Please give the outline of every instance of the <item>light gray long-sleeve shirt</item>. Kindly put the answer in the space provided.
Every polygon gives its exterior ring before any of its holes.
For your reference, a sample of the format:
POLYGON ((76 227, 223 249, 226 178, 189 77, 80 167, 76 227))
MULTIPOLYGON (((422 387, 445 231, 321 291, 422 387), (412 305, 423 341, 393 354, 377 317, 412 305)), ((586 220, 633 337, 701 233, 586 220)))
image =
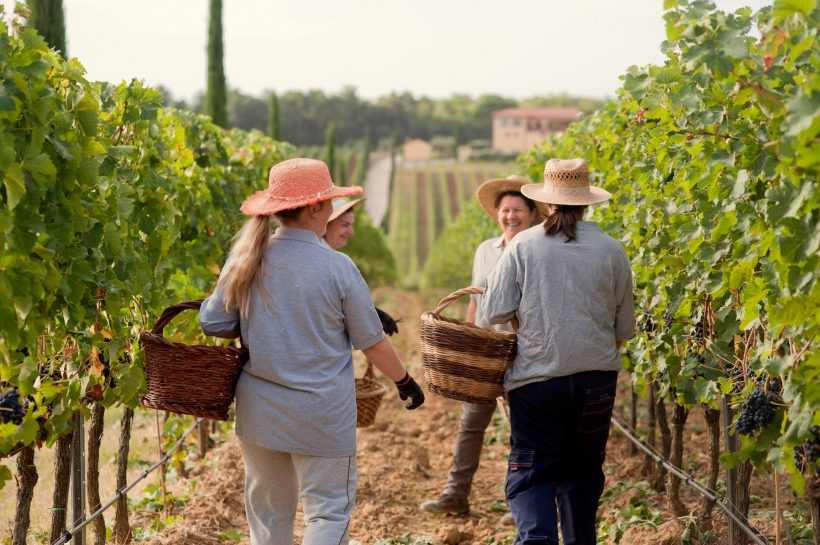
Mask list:
POLYGON ((236 433, 245 440, 273 450, 316 456, 345 457, 355 455, 356 425, 355 389, 352 348, 367 349, 383 339, 384 334, 368 288, 356 266, 348 256, 334 251, 320 241, 314 232, 302 229, 279 227, 271 239, 264 258, 264 287, 272 304, 268 305, 253 283, 248 319, 240 319, 238 311, 226 311, 221 287, 202 303, 199 322, 205 334, 218 334, 230 331, 238 325, 250 355, 238 382, 236 394, 237 404, 236 433))
MULTIPOLYGON (((502 254, 505 247, 504 236, 494 238, 483 241, 477 248, 474 258, 471 282, 471 286, 486 288, 488 275, 494 268, 502 254)), ((500 331, 512 332, 512 327, 510 323, 498 324, 491 324, 486 318, 480 304, 482 296, 477 294, 473 294, 469 297, 476 302, 475 325, 500 331)))
POLYGON ((579 221, 576 225, 576 240, 568 243, 563 235, 545 236, 542 224, 516 235, 488 278, 487 290, 480 305, 490 323, 502 323, 517 315, 520 325, 517 333, 518 353, 505 378, 506 391, 531 383, 590 370, 618 370, 622 364, 615 343, 634 336, 634 308, 632 279, 630 263, 621 244, 601 231, 595 222, 579 221))

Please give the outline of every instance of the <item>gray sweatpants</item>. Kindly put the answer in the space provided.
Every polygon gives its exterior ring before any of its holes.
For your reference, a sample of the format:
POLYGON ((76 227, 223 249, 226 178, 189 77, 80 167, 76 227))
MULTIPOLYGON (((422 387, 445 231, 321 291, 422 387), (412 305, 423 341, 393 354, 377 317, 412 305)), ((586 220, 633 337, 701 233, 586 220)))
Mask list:
POLYGON ((477 404, 464 402, 453 458, 453 462, 444 489, 444 495, 450 496, 462 499, 468 499, 471 489, 472 480, 477 470, 483 445, 483 440, 485 431, 491 421, 496 405, 492 404, 477 404))
POLYGON ((305 522, 303 545, 347 545, 349 538, 349 524, 355 501, 355 491, 358 477, 355 457, 338 458, 301 455, 271 450, 240 439, 239 444, 242 452, 245 472, 245 505, 252 545, 292 545, 294 524, 297 508, 297 501, 301 499, 305 522))

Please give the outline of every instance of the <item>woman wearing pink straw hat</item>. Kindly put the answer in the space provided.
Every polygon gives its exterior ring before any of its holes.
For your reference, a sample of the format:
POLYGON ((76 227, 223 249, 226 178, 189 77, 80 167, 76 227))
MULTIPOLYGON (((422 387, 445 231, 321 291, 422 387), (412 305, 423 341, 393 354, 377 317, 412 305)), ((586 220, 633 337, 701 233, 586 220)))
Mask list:
POLYGON ((522 193, 535 201, 547 216, 542 229, 531 229, 516 237, 490 275, 481 306, 491 323, 504 323, 516 315, 519 321, 517 355, 504 380, 510 408, 511 444, 505 492, 519 532, 515 544, 558 544, 558 510, 563 541, 567 545, 596 545, 595 517, 604 482, 603 465, 620 361, 618 346, 634 334, 634 305, 630 264, 621 243, 603 233, 596 223, 582 220, 586 206, 608 200, 610 193, 590 185, 586 163, 582 159, 566 160, 550 159, 545 166, 544 184, 522 186, 522 193))
POLYGON ((330 199, 362 193, 361 187, 336 187, 325 164, 318 160, 295 158, 271 167, 268 188, 247 198, 240 210, 251 217, 236 237, 214 293, 202 303, 199 320, 205 334, 228 338, 241 336, 251 355, 236 386, 236 429, 245 468, 245 503, 252 545, 292 545, 297 502, 301 499, 306 523, 303 545, 347 544, 348 530, 356 490, 356 414, 354 378, 351 348, 361 349, 373 364, 396 383, 401 399, 411 399, 406 408, 414 409, 424 403, 423 391, 408 374, 382 330, 367 287, 357 268, 346 255, 333 251, 320 241, 332 210, 330 199), (282 224, 271 237, 271 214, 282 224))

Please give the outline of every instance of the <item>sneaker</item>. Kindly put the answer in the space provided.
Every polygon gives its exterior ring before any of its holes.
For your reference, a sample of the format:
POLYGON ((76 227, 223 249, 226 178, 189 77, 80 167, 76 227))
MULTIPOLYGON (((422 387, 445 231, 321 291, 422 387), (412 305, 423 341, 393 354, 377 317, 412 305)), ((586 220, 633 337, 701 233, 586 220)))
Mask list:
POLYGON ((501 525, 508 526, 515 526, 515 523, 514 518, 511 512, 508 512, 504 514, 500 520, 501 525))
POLYGON ((467 500, 450 496, 442 495, 435 499, 424 502, 420 506, 420 510, 425 512, 445 514, 454 514, 461 515, 469 513, 469 504, 467 500))

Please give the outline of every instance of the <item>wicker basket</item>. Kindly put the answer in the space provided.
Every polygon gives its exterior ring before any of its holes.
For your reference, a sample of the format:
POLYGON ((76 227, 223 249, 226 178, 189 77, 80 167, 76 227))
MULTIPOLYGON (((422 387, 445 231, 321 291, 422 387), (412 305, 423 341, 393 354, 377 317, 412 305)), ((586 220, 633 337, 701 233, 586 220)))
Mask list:
POLYGON ((357 414, 357 427, 366 427, 373 424, 383 397, 388 390, 375 378, 372 364, 368 361, 366 370, 362 378, 355 379, 357 414))
POLYGON ((496 397, 503 395, 503 381, 505 372, 516 356, 516 335, 508 332, 501 332, 441 316, 440 312, 451 302, 463 295, 484 293, 484 288, 468 287, 459 290, 442 299, 433 311, 421 315, 422 362, 427 386, 431 392, 453 399, 475 403, 496 404, 496 397))
POLYGON ((187 309, 199 309, 202 299, 182 303, 166 308, 151 330, 142 333, 140 341, 144 354, 147 391, 140 399, 141 406, 218 420, 227 420, 229 408, 233 400, 237 381, 243 365, 248 359, 247 349, 243 348, 197 345, 190 345, 170 341, 162 336, 163 329, 177 314, 187 309))

